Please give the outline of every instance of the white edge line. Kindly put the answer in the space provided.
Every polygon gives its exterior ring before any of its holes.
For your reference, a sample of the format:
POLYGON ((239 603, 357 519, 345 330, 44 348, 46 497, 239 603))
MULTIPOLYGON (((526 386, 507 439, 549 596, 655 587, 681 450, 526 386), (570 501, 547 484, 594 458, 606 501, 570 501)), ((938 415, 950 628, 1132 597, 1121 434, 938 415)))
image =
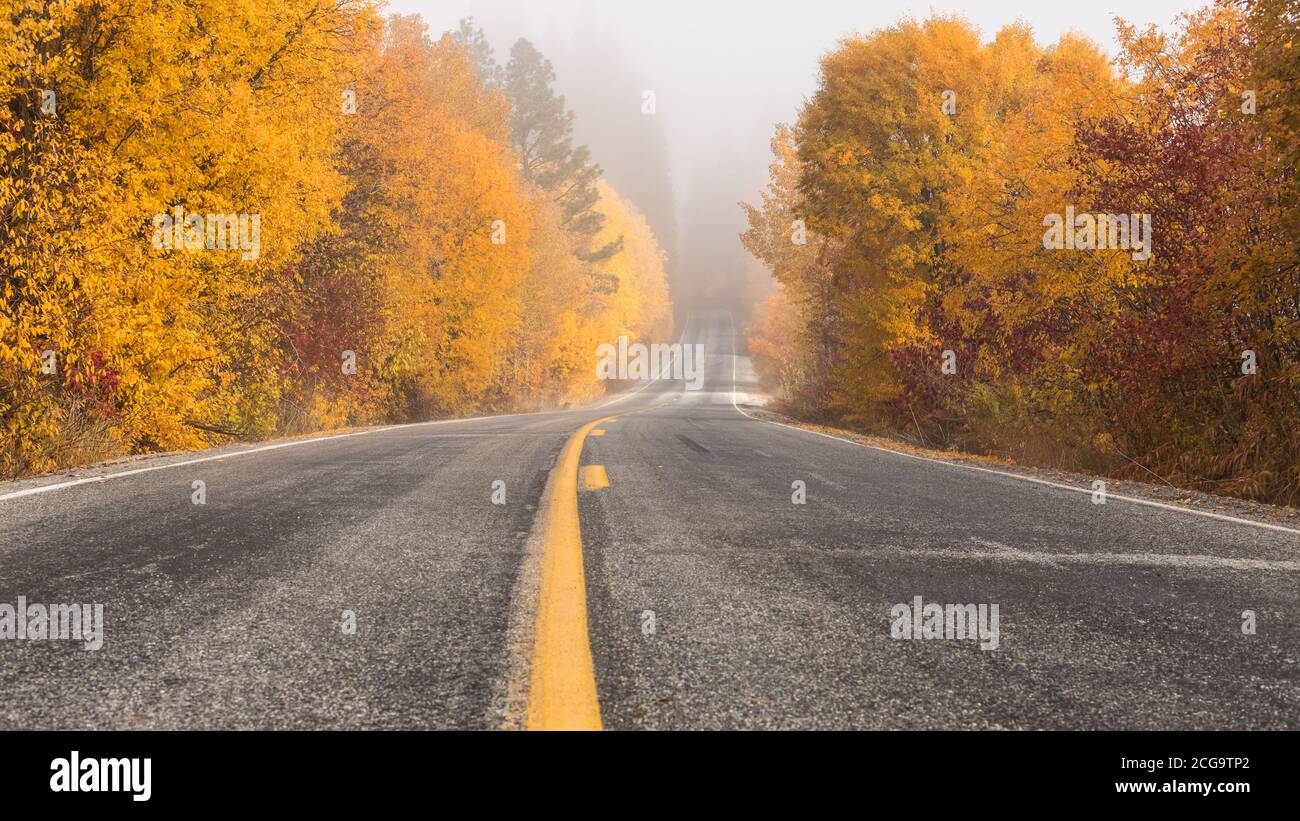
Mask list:
MULTIPOLYGON (((493 415, 428 421, 386 426, 362 431, 313 437, 286 442, 282 442, 226 453, 122 471, 115 473, 88 477, 52 484, 29 488, 0 495, 0 502, 69 488, 86 484, 100 482, 167 469, 261 453, 278 449, 384 432, 397 429, 511 418, 536 415, 540 413, 561 413, 585 410, 599 410, 617 402, 624 400, 662 379, 662 374, 636 390, 619 395, 609 402, 589 408, 576 408, 565 410, 493 415)), ((678 340, 683 339, 691 321, 689 317, 678 340)))
MULTIPOLYGON (((733 375, 732 400, 733 408, 744 416, 752 420, 830 439, 852 445, 958 469, 987 473, 1083 494, 1093 494, 1093 490, 1032 477, 1010 472, 953 462, 855 441, 826 433, 754 416, 739 407, 736 400, 737 368, 738 356, 736 352, 734 316, 729 312, 732 335, 733 375)), ((1266 523, 1139 498, 1106 492, 1106 500, 1116 499, 1136 504, 1275 531, 1300 535, 1300 529, 1266 523)))
MULTIPOLYGON (((54 491, 85 484, 99 482, 167 469, 213 461, 217 461, 284 448, 371 434, 391 430, 393 426, 376 429, 283 442, 226 453, 122 471, 114 473, 88 477, 55 484, 44 485, 0 495, 0 501, 54 491)), ((467 420, 439 420, 443 421, 469 421, 467 420)))
POLYGON ((63 489, 83 484, 94 482, 104 481, 104 477, 98 477, 85 478, 49 485, 35 487, 9 493, 4 495, 0 495, 0 501, 52 491, 63 489))
MULTIPOLYGON (((285 442, 281 442, 220 454, 190 459, 159 465, 131 469, 113 473, 29 488, 0 495, 2 501, 65 489, 85 484, 100 482, 167 469, 261 453, 279 449, 386 432, 397 429, 501 419, 535 414, 522 413, 437 420, 379 427, 362 431, 313 437, 285 442)), ((553 413, 557 411, 544 411, 541 413, 553 413)))

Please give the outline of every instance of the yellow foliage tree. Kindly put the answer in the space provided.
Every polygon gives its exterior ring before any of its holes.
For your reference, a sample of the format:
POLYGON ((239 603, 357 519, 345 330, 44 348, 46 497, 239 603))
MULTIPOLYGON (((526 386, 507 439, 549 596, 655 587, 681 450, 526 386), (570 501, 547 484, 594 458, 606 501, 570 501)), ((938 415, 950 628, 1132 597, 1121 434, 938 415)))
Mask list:
POLYGON ((570 214, 528 180, 510 138, 511 108, 501 93, 481 85, 469 54, 449 35, 433 41, 418 17, 381 18, 373 0, 308 0, 151 3, 144 0, 15 0, 15 10, 0 21, 0 471, 8 476, 130 451, 184 448, 242 437, 572 401, 595 395, 595 346, 617 332, 656 333, 669 315, 662 254, 640 215, 609 189, 606 207, 632 241, 621 256, 595 263, 562 227, 570 214), (605 295, 593 264, 606 265, 617 287, 605 295))

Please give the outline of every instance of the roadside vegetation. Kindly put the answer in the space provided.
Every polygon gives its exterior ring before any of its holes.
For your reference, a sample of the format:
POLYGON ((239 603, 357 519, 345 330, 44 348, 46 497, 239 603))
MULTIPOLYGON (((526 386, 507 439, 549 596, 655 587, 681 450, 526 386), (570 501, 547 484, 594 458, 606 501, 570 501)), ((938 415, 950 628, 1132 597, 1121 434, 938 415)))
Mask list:
POLYGON ((122 454, 178 449, 346 426, 559 405, 597 395, 594 350, 619 336, 665 338, 671 333, 664 253, 638 210, 602 181, 600 167, 570 137, 574 115, 554 91, 555 72, 536 48, 521 40, 502 67, 471 22, 437 38, 415 17, 383 17, 380 4, 363 0, 254 0, 151 2, 144 0, 17 0, 0 22, 0 478, 42 471, 122 454))
POLYGON ((1107 473, 1282 504, 1300 505, 1300 21, 1300 4, 1278 0, 1221 2, 1184 17, 1175 31, 1139 30, 1117 20, 1120 48, 1115 58, 1074 34, 1045 47, 1022 25, 1009 26, 987 40, 963 19, 932 17, 845 40, 822 60, 820 86, 792 126, 777 129, 769 189, 748 211, 745 247, 768 266, 778 284, 749 329, 750 351, 786 410, 802 418, 910 438, 923 445, 996 455, 1030 464, 1107 473))

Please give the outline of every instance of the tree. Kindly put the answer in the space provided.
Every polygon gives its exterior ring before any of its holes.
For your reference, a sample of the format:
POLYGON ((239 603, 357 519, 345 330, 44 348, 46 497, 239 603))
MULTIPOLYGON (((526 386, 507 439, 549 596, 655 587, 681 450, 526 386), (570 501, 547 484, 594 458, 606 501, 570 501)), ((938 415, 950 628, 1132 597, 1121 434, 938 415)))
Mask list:
POLYGON ((468 54, 473 64, 478 81, 484 88, 500 88, 504 82, 504 72, 501 66, 496 62, 494 50, 481 28, 475 27, 473 17, 461 19, 454 35, 457 41, 468 54))
POLYGON ((807 348, 786 341, 808 337, 815 317, 800 301, 818 279, 803 250, 783 242, 782 223, 801 213, 808 219, 809 240, 827 241, 836 352, 828 393, 832 412, 849 424, 915 434, 919 440, 1057 466, 1079 467, 1286 503, 1300 498, 1300 260, 1292 240, 1300 223, 1296 92, 1300 8, 1291 0, 1222 1, 1181 17, 1172 32, 1117 22, 1121 51, 1114 60, 1075 34, 1039 47, 1026 25, 1008 26, 986 44, 964 20, 940 17, 907 22, 846 41, 823 60, 820 85, 792 133, 798 157, 772 166, 772 185, 742 241, 770 267, 785 292, 768 304, 752 336, 764 370, 788 389, 806 372, 807 348), (1065 214, 1076 215, 1068 230, 1107 230, 1109 240, 1054 247, 1044 225, 1062 226, 1065 214), (790 168, 798 166, 797 192, 789 194, 790 168))
POLYGON ((186 448, 274 434, 562 402, 597 394, 593 352, 620 327, 643 332, 667 303, 657 286, 663 251, 611 189, 600 204, 613 215, 609 225, 584 236, 561 227, 574 222, 573 204, 524 175, 510 140, 510 107, 501 90, 480 81, 472 55, 451 34, 432 41, 419 17, 379 18, 371 0, 294 0, 177 6, 137 0, 19 0, 14 14, 0 17, 0 473, 11 476, 133 452, 186 448), (596 294, 592 265, 577 256, 613 225, 634 239, 628 257, 601 262, 622 293, 596 294), (166 221, 181 213, 181 243, 166 221))
POLYGON ((355 66, 347 42, 373 26, 373 7, 363 0, 291 0, 271 6, 247 2, 177 14, 173 7, 132 0, 51 4, 21 1, 5 33, 0 132, 4 133, 0 173, 0 278, 4 284, 0 344, 0 425, 5 473, 39 469, 120 451, 197 446, 216 430, 257 436, 274 430, 280 396, 274 316, 285 291, 280 275, 297 247, 326 229, 344 189, 332 162, 341 123, 321 113, 338 111, 340 90, 355 66), (207 215, 240 215, 247 226, 260 219, 259 248, 251 257, 217 247, 212 254, 158 245, 158 219, 178 209, 212 223, 207 215), (58 365, 49 374, 35 367, 44 350, 55 352, 58 365), (31 102, 46 89, 55 93, 49 114, 31 102))
MULTIPOLYGON (((562 228, 589 243, 601 230, 605 219, 597 207, 600 197, 597 183, 601 175, 600 167, 592 162, 589 150, 584 146, 573 147, 571 138, 574 114, 566 109, 563 96, 556 95, 552 88, 556 78, 552 64, 528 41, 522 38, 511 48, 511 57, 504 74, 504 90, 513 110, 511 120, 511 141, 518 152, 524 176, 550 194, 562 209, 562 228)), ((593 263, 607 260, 621 249, 621 239, 616 238, 596 248, 583 243, 575 251, 582 260, 593 263)))
POLYGON ((761 351, 770 374, 779 376, 784 399, 804 414, 815 417, 825 414, 832 387, 832 368, 837 354, 836 303, 833 262, 836 257, 834 244, 807 227, 798 188, 801 172, 794 130, 783 124, 778 126, 770 144, 774 158, 769 168, 769 186, 760 196, 760 206, 741 203, 750 227, 740 236, 745 249, 769 268, 780 289, 763 303, 753 334, 757 351, 761 351), (775 353, 784 349, 788 362, 774 365, 775 353))

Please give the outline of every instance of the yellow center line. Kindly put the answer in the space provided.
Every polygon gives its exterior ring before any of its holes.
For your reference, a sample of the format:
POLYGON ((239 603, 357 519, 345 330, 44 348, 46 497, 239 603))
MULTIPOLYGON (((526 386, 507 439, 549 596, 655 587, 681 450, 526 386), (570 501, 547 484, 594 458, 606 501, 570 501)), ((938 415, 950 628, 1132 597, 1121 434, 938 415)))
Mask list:
POLYGON ((587 465, 582 467, 582 485, 584 490, 597 490, 606 488, 610 486, 610 482, 604 465, 587 465))
POLYGON ((542 730, 601 730, 602 724, 588 630, 583 554, 577 497, 581 450, 589 432, 616 417, 609 417, 584 425, 566 443, 553 472, 551 493, 539 512, 543 519, 543 554, 527 708, 526 728, 542 730))

